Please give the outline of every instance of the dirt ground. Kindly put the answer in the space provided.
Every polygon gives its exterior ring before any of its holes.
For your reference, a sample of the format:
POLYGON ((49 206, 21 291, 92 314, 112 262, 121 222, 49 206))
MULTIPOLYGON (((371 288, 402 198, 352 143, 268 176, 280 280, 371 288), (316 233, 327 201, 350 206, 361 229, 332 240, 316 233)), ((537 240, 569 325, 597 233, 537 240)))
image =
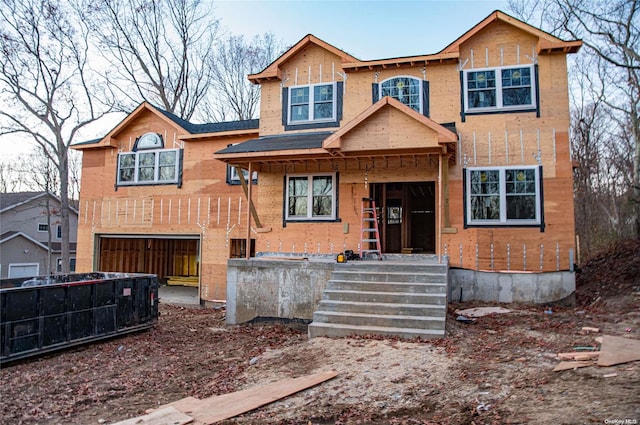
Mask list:
POLYGON ((640 424, 640 361, 608 367, 593 366, 560 372, 551 371, 558 362, 555 353, 573 351, 575 347, 598 347, 595 337, 605 334, 640 339, 640 241, 626 241, 582 267, 577 276, 577 303, 572 306, 543 306, 501 305, 514 311, 486 316, 471 323, 458 322, 455 310, 489 305, 485 303, 450 304, 446 339, 427 341, 406 341, 379 338, 307 339, 305 326, 270 323, 257 323, 232 326, 224 324, 224 309, 190 309, 160 304, 161 316, 157 325, 151 330, 16 363, 0 370, 0 424, 107 424, 144 414, 144 410, 189 396, 203 398, 321 371, 338 370, 337 378, 223 423, 228 424, 611 424, 640 424), (585 326, 601 328, 598 334, 580 330, 585 326))

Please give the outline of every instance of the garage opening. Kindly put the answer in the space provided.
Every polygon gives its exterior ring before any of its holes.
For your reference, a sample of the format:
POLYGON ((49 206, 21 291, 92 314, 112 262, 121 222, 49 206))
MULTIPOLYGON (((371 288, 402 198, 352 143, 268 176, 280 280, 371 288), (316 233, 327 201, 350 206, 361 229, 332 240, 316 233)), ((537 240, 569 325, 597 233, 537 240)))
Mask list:
POLYGON ((200 238, 144 237, 121 237, 99 236, 99 243, 98 270, 106 272, 141 273, 156 274, 161 282, 168 285, 187 286, 198 287, 200 272, 200 238))

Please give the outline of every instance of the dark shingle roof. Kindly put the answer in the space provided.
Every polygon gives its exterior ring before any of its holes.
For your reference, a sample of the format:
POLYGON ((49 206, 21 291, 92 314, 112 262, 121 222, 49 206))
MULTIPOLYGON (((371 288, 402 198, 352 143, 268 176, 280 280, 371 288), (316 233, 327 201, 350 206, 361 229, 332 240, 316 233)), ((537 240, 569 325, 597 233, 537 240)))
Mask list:
POLYGON ((228 131, 238 130, 259 129, 259 119, 232 121, 215 123, 195 124, 191 123, 181 118, 174 114, 154 106, 157 110, 190 133, 195 134, 210 133, 228 131))
POLYGON ((447 129, 455 134, 457 134, 457 132, 455 122, 450 122, 446 123, 440 123, 440 125, 447 129))
POLYGON ((40 192, 24 192, 8 193, 4 193, 0 194, 0 212, 5 210, 34 198, 44 195, 46 192, 42 191, 40 192))
POLYGON ((95 144, 99 143, 102 139, 103 138, 96 138, 98 139, 94 139, 76 143, 75 143, 71 146, 79 146, 84 145, 95 144))
POLYGON ((321 148, 323 141, 333 132, 320 132, 316 133, 300 133, 283 135, 265 136, 254 139, 238 144, 230 146, 215 153, 217 154, 241 153, 254 152, 262 152, 284 150, 311 149, 316 148, 321 148))
POLYGON ((4 240, 19 233, 20 232, 14 231, 8 231, 1 234, 0 235, 0 240, 4 240))

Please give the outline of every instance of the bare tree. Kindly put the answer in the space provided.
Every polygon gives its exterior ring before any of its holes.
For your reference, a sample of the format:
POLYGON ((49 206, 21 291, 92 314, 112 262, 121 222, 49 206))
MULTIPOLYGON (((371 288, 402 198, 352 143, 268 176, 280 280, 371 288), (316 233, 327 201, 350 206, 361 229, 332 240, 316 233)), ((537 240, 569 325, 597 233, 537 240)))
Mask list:
POLYGON ((15 134, 25 135, 35 142, 55 165, 59 178, 61 206, 62 243, 62 272, 69 272, 69 169, 68 158, 69 147, 80 129, 101 117, 111 109, 103 104, 98 104, 95 97, 100 91, 88 66, 88 31, 82 20, 78 19, 67 7, 67 2, 56 0, 0 0, 0 13, 3 23, 0 27, 0 102, 3 106, 0 110, 0 135, 15 134))
POLYGON ((284 49, 283 43, 276 40, 274 34, 266 33, 248 41, 242 36, 229 36, 221 43, 209 64, 214 76, 212 83, 216 102, 209 105, 202 113, 202 118, 207 121, 245 120, 256 118, 259 112, 260 96, 260 87, 248 82, 247 75, 261 71, 273 61, 284 49))
POLYGON ((20 181, 15 177, 12 158, 7 157, 3 157, 0 161, 0 193, 16 192, 20 191, 20 181))
POLYGON ((603 78, 604 89, 601 100, 602 105, 611 119, 609 131, 616 134, 606 142, 617 139, 615 146, 628 146, 629 152, 619 152, 630 156, 632 167, 628 176, 626 187, 618 188, 624 195, 630 204, 635 237, 640 237, 640 30, 639 26, 640 4, 638 0, 612 0, 608 1, 578 0, 509 0, 510 7, 516 13, 535 10, 544 26, 548 31, 559 36, 565 35, 583 40, 587 54, 598 58, 601 62, 598 69, 606 69, 603 78))
POLYGON ((200 105, 208 101, 208 96, 214 77, 209 65, 214 53, 218 22, 210 8, 199 0, 88 0, 84 6, 83 13, 90 26, 104 60, 111 65, 105 70, 105 76, 125 100, 120 110, 128 111, 145 99, 187 120, 192 117, 200 105))

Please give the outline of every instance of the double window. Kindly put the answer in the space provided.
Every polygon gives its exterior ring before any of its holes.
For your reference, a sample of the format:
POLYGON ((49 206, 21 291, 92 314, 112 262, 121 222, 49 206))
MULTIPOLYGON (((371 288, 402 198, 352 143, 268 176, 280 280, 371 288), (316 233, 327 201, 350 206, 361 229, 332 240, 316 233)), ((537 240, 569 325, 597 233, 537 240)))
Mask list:
POLYGON ((512 110, 535 109, 536 105, 535 70, 533 64, 528 66, 508 67, 468 70, 463 73, 463 85, 465 93, 464 100, 464 107, 466 112, 487 112, 505 110, 512 110))
POLYGON ((523 167, 470 168, 466 170, 466 208, 467 224, 472 225, 541 225, 542 206, 541 195, 540 170, 538 167, 523 167))
POLYGON ((296 124, 321 121, 336 121, 336 87, 333 82, 328 84, 319 84, 304 86, 291 87, 289 90, 289 124, 296 124))
POLYGON ((336 217, 336 175, 332 173, 330 174, 302 175, 288 175, 286 178, 286 194, 285 217, 288 220, 334 220, 336 217))
POLYGON ((344 82, 337 82, 302 85, 282 88, 282 124, 285 131, 322 128, 339 127, 342 116, 344 82))
POLYGON ((173 183, 178 183, 179 177, 180 149, 162 149, 160 150, 145 150, 137 152, 121 153, 118 156, 118 160, 117 181, 118 185, 168 184, 173 183))

